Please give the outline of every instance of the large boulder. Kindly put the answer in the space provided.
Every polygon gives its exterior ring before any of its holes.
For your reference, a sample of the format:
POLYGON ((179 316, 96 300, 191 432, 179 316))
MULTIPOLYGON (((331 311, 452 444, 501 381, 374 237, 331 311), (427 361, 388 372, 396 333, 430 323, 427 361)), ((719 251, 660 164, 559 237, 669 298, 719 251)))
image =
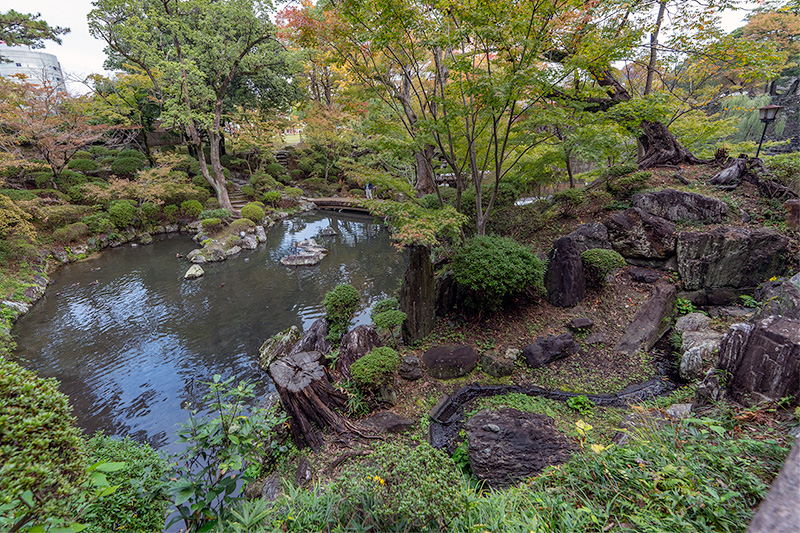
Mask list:
POLYGON ((666 259, 674 254, 676 246, 676 239, 675 224, 663 218, 652 215, 639 208, 632 208, 623 212, 614 214, 604 221, 612 247, 624 257, 629 258, 652 259, 666 259))
POLYGON ((608 230, 602 223, 588 223, 579 225, 573 232, 566 235, 576 243, 580 253, 592 249, 612 249, 611 245, 609 241, 608 230))
POLYGON ((546 336, 537 338, 533 343, 523 348, 522 354, 527 364, 534 369, 546 365, 553 361, 573 355, 578 352, 580 346, 569 333, 565 333, 557 336, 546 336))
POLYGON ((415 421, 397 414, 390 411, 382 411, 376 413, 368 418, 361 421, 361 425, 368 429, 380 434, 393 433, 402 433, 414 427, 415 421))
POLYGON ((800 519, 800 440, 796 440, 793 447, 780 472, 773 482, 766 497, 759 507, 746 533, 796 533, 800 519))
POLYGON ((453 379, 467 374, 476 368, 478 361, 478 354, 472 347, 464 345, 448 345, 430 348, 422 355, 422 361, 430 375, 439 379, 453 379))
POLYGON ((700 303, 719 305, 727 303, 743 290, 752 290, 762 281, 773 276, 781 276, 786 272, 789 241, 787 237, 771 229, 759 228, 724 227, 702 232, 682 232, 677 238, 677 251, 678 271, 687 291, 704 291, 709 301, 700 303))
POLYGON ((495 377, 503 377, 513 374, 516 362, 516 357, 508 357, 508 351, 504 354, 499 354, 493 351, 487 351, 482 354, 481 359, 481 366, 483 371, 488 374, 495 377))
POLYGON ((800 232, 800 199, 790 199, 784 203, 784 207, 786 210, 786 222, 788 226, 800 232))
POLYGON ((789 280, 781 279, 782 280, 768 281, 761 285, 754 293, 754 299, 762 304, 754 319, 760 319, 775 315, 779 315, 790 318, 800 319, 800 288, 789 280))
POLYGON ((290 354, 295 354, 303 352, 319 352, 323 354, 328 354, 331 349, 331 345, 326 339, 329 329, 329 322, 324 318, 318 318, 309 328, 291 350, 290 354))
POLYGON ((586 284, 580 249, 574 240, 568 237, 562 237, 556 240, 548 255, 548 264, 544 282, 548 300, 552 304, 559 307, 570 307, 576 305, 585 296, 586 284))
POLYGON ((547 467, 567 462, 576 448, 570 439, 556 429, 552 418, 543 414, 523 412, 515 409, 481 410, 467 421, 466 427, 469 443, 469 454, 473 473, 479 479, 485 481, 491 488, 501 488, 509 486, 539 473, 547 467))
POLYGON ((670 327, 676 295, 675 287, 667 283, 657 283, 653 293, 645 302, 634 317, 615 347, 615 351, 634 356, 639 350, 649 351, 670 327))
POLYGON ((370 325, 359 325, 354 328, 344 335, 341 340, 339 350, 339 354, 336 364, 336 370, 340 372, 344 378, 348 380, 352 378, 350 368, 353 363, 368 353, 374 348, 380 346, 380 340, 374 326, 370 325))
POLYGON ((301 337, 300 330, 295 326, 291 326, 285 330, 274 335, 265 341, 259 349, 259 366, 266 371, 273 362, 289 354, 301 337))
POLYGON ((199 278, 203 276, 205 272, 199 264, 193 264, 187 271, 184 275, 184 279, 191 280, 199 278))
POLYGON ((773 316, 748 324, 733 325, 723 339, 717 364, 717 368, 730 374, 726 386, 727 392, 735 400, 743 403, 759 402, 763 400, 774 401, 789 397, 792 404, 797 404, 800 399, 800 320, 777 316, 773 316))
POLYGON ((434 274, 429 248, 424 246, 412 246, 410 251, 409 264, 403 278, 399 296, 400 309, 406 314, 406 319, 402 325, 402 336, 405 343, 411 344, 422 339, 432 331, 434 324, 436 300, 434 274))
POLYGON ((690 192, 679 191, 671 189, 667 189, 656 192, 634 194, 632 198, 632 205, 654 215, 674 222, 685 221, 716 223, 721 222, 727 214, 727 204, 717 199, 690 192))

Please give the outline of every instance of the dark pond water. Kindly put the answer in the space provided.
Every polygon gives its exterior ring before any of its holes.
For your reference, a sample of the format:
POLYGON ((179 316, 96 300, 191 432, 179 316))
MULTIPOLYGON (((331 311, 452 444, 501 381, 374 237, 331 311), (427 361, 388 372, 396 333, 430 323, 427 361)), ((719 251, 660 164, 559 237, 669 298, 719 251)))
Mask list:
POLYGON ((214 374, 259 382, 259 395, 271 390, 271 385, 256 364, 257 349, 266 338, 290 326, 306 327, 322 314, 321 302, 326 292, 344 281, 358 288, 365 303, 355 322, 368 322, 368 305, 394 293, 400 283, 408 259, 391 245, 387 230, 367 216, 314 213, 286 220, 268 231, 268 242, 221 263, 204 265, 205 276, 195 281, 183 281, 183 275, 191 264, 175 257, 178 252, 184 255, 196 247, 187 236, 168 236, 149 246, 123 247, 59 269, 45 296, 16 324, 17 352, 24 365, 45 377, 57 377, 61 382, 61 390, 70 397, 78 423, 90 433, 100 429, 111 435, 128 435, 157 447, 171 450, 177 424, 186 420, 187 412, 180 407, 186 400, 196 403, 205 392, 200 382, 210 380, 214 374), (318 266, 291 268, 280 265, 278 259, 287 254, 293 241, 314 237, 331 251, 318 266), (319 232, 330 225, 340 233, 336 238, 318 237, 319 232))

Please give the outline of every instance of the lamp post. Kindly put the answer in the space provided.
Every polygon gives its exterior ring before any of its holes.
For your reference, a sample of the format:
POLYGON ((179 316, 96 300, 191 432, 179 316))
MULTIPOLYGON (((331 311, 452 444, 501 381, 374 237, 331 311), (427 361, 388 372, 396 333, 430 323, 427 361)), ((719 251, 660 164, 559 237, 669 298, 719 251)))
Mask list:
POLYGON ((759 158, 760 151, 768 125, 773 122, 774 122, 779 112, 783 106, 770 105, 758 108, 760 121, 764 123, 764 126, 755 158, 759 158))

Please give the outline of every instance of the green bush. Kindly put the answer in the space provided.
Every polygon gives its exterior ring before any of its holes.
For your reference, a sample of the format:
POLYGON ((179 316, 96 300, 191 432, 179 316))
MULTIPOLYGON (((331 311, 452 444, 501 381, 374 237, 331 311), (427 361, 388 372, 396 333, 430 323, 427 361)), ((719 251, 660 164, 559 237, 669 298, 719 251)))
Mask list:
POLYGON ((146 162, 147 156, 143 152, 133 149, 126 149, 119 152, 118 155, 119 158, 136 158, 146 162))
POLYGON ((209 182, 205 178, 203 175, 198 173, 199 174, 194 175, 191 180, 192 184, 196 187, 205 189, 209 191, 213 191, 213 188, 209 182))
POLYGON ((106 156, 110 155, 114 151, 105 146, 91 146, 88 150, 89 153, 99 156, 106 156))
POLYGON ((50 188, 53 182, 54 178, 53 173, 49 171, 42 171, 38 172, 34 172, 29 175, 33 177, 36 187, 41 189, 46 188, 50 188))
POLYGON ((800 153, 794 151, 793 153, 781 154, 765 158, 765 165, 772 174, 775 180, 788 187, 793 187, 797 193, 800 188, 800 153))
POLYGON ((249 182, 251 186, 253 186, 257 193, 278 188, 279 184, 277 180, 268 174, 263 172, 258 172, 251 175, 249 182))
POLYGON ((271 176, 276 179, 286 174, 286 169, 282 164, 278 163, 273 163, 266 166, 264 170, 271 176))
POLYGON ((219 229, 222 225, 222 221, 220 218, 216 218, 212 217, 213 218, 208 218, 202 219, 201 223, 204 230, 208 232, 213 232, 219 229))
POLYGON ((235 220, 231 222, 229 227, 236 232, 246 231, 252 228, 256 225, 253 221, 247 218, 241 218, 235 220))
MULTIPOLYGON (((438 209, 442 207, 436 192, 422 196, 418 201, 422 206, 428 209, 438 209)), ((457 192, 454 188, 441 186, 439 188, 439 192, 445 204, 455 205, 455 203, 457 192)), ((475 198, 473 193, 470 201, 474 204, 475 198)), ((472 209, 474 212, 474 205, 472 209)))
POLYGON ((116 158, 110 167, 110 171, 117 176, 131 176, 141 169, 145 167, 145 160, 140 158, 132 157, 125 157, 121 156, 116 158))
POLYGON ((251 185, 244 185, 246 186, 242 186, 241 190, 244 195, 251 199, 256 197, 256 192, 255 188, 251 185))
POLYGON ((146 202, 141 205, 142 224, 153 224, 157 223, 160 217, 161 213, 161 206, 157 204, 150 202, 146 202))
POLYGON ((528 288, 532 288, 543 294, 544 265, 529 249, 510 238, 489 236, 479 236, 472 239, 455 254, 452 265, 455 278, 459 284, 470 291, 473 301, 479 308, 491 310, 496 309, 508 299, 528 288))
POLYGON ((90 158, 84 159, 73 159, 68 163, 67 168, 69 169, 81 172, 93 172, 98 170, 100 166, 97 162, 90 158))
POLYGON ((108 233, 114 231, 115 227, 107 212, 98 212, 81 219, 81 222, 87 225, 89 232, 94 235, 108 233))
POLYGON ((92 152, 84 150, 80 150, 80 151, 75 152, 72 157, 73 160, 83 159, 84 160, 92 160, 93 156, 92 152))
POLYGON ((130 200, 118 200, 111 203, 108 208, 109 217, 112 222, 117 228, 122 229, 133 226, 136 220, 137 212, 136 206, 130 200))
POLYGON ((271 204, 274 207, 276 203, 280 200, 282 196, 280 191, 275 190, 271 190, 266 192, 262 196, 262 201, 267 204, 271 204))
POLYGON ((587 281, 590 286, 597 287, 605 285, 605 279, 614 269, 621 268, 627 265, 625 260, 619 253, 614 250, 608 249, 591 249, 583 252, 581 255, 583 266, 587 281))
POLYGON ((98 161, 101 166, 105 167, 109 167, 113 164, 116 159, 116 157, 112 156, 105 156, 101 157, 98 161))
POLYGON ((571 188, 556 192, 553 196, 553 202, 560 207, 561 213, 565 216, 573 216, 576 210, 584 201, 585 195, 582 189, 571 188))
POLYGON ((399 310, 400 306, 399 301, 395 297, 390 297, 379 301, 374 304, 370 312, 371 317, 374 321, 375 316, 384 312, 394 310, 399 310))
MULTIPOLYGON (((499 210, 505 207, 512 206, 518 197, 519 193, 513 184, 506 182, 501 182, 498 187, 498 191, 494 206, 494 210, 499 210)), ((476 192, 474 187, 466 190, 462 194, 462 213, 471 218, 475 218, 476 214, 476 192)), ((484 185, 482 189, 482 207, 485 210, 493 189, 493 185, 484 185)))
POLYGON ((69 187, 86 183, 87 179, 84 174, 71 170, 63 170, 58 177, 55 178, 55 182, 59 189, 65 190, 69 187))
POLYGON ((69 197, 62 192, 55 189, 49 188, 43 189, 34 189, 30 191, 35 193, 37 197, 42 198, 49 198, 59 200, 66 202, 69 201, 69 197))
POLYGON ((353 363, 350 368, 353 379, 357 386, 364 390, 374 390, 389 382, 399 366, 400 362, 400 358, 397 352, 393 349, 389 347, 379 347, 374 349, 353 363))
POLYGON ((297 187, 287 187, 282 191, 289 197, 299 197, 303 195, 303 190, 297 187))
POLYGON ((86 509, 84 522, 92 527, 88 530, 100 533, 110 533, 118 531, 139 532, 162 531, 164 524, 164 518, 168 503, 162 480, 168 470, 167 462, 147 444, 140 444, 128 437, 121 440, 97 434, 88 441, 87 452, 90 465, 101 461, 124 462, 125 466, 121 469, 105 474, 109 483, 118 487, 116 491, 92 504, 86 509))
POLYGON ((29 525, 48 519, 69 516, 69 501, 80 493, 82 484, 86 479, 86 463, 81 432, 75 425, 68 398, 58 390, 58 382, 54 379, 41 379, 35 374, 0 356, 0 450, 0 530, 8 531, 29 513, 33 520, 29 525), (30 507, 24 504, 21 498, 29 499, 30 507))
POLYGON ((91 214, 92 208, 88 206, 72 205, 49 205, 40 207, 36 211, 37 222, 44 228, 56 228, 65 226, 74 222, 78 222, 85 216, 91 214))
POLYGON ((53 241, 63 244, 67 244, 78 241, 84 238, 88 235, 89 231, 88 225, 82 222, 76 222, 65 227, 56 229, 53 233, 53 241))
POLYGON ((292 180, 299 181, 305 178, 307 175, 304 171, 298 168, 299 169, 294 169, 289 172, 289 174, 292 180))
POLYGON ((217 218, 225 220, 231 218, 232 214, 228 209, 221 208, 219 209, 207 209, 200 212, 198 216, 199 219, 202 220, 210 218, 217 218))
POLYGON ((334 289, 327 293, 323 301, 323 306, 327 312, 325 316, 329 323, 329 331, 327 339, 337 345, 342 336, 346 332, 353 317, 358 307, 361 302, 361 298, 358 292, 352 285, 346 284, 339 284, 334 289))
POLYGON ((195 200, 186 200, 181 203, 180 208, 182 213, 186 216, 192 218, 196 218, 203 210, 203 205, 199 201, 195 200))
POLYGON ((220 205, 219 200, 215 197, 210 197, 205 201, 205 205, 206 209, 219 209, 220 205))
POLYGON ((646 188, 648 184, 648 180, 652 177, 652 173, 645 171, 639 171, 627 175, 611 177, 606 181, 606 188, 618 198, 627 198, 637 192, 646 188))
POLYGON ((251 202, 242 207, 241 212, 241 216, 252 221, 257 224, 260 224, 263 219, 264 219, 265 215, 264 209, 259 205, 257 203, 251 202))
POLYGON ((356 197, 363 198, 365 197, 365 192, 363 189, 357 188, 353 188, 348 191, 348 195, 356 197))
POLYGON ((607 178, 611 178, 623 176, 636 172, 638 168, 636 164, 624 164, 613 166, 608 168, 603 171, 603 176, 607 178))
POLYGON ((6 196, 14 201, 22 201, 33 200, 37 198, 36 192, 31 191, 22 189, 0 189, 0 194, 6 196))
POLYGON ((165 205, 163 209, 163 213, 164 217, 167 222, 172 224, 176 222, 180 211, 180 207, 173 204, 168 204, 170 205, 165 205))

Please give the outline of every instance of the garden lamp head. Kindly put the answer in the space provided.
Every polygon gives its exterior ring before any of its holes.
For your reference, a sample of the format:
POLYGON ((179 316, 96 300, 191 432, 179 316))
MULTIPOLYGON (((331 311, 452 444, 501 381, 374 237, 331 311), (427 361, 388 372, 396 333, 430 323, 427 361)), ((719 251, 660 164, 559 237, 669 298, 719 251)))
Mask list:
POLYGON ((773 122, 777 117, 778 114, 783 107, 775 105, 767 105, 769 106, 759 107, 759 118, 761 122, 768 123, 773 122))

